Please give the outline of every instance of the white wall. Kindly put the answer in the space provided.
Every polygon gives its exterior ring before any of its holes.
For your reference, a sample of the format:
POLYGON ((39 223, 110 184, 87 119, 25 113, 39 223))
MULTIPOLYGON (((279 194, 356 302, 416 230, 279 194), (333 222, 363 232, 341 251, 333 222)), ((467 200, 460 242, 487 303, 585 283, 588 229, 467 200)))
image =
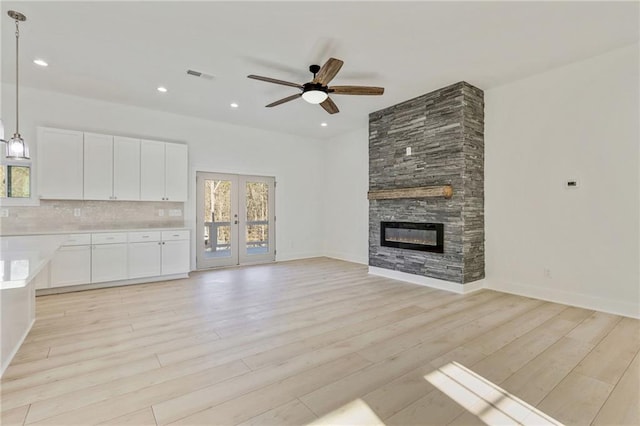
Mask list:
MULTIPOLYGON (((35 126, 47 126, 137 136, 147 138, 188 143, 191 178, 189 200, 185 205, 185 216, 187 225, 193 227, 195 220, 195 170, 273 176, 277 179, 276 200, 277 230, 276 237, 277 259, 284 260, 322 255, 322 209, 323 143, 317 140, 204 120, 119 104, 105 102, 28 88, 21 88, 21 131, 25 140, 31 141, 32 156, 37 162, 37 152, 32 152, 35 148, 35 126)), ((13 101, 14 86, 4 84, 3 89, 3 101, 8 104, 13 101)), ((9 123, 14 118, 6 116, 9 123)))
POLYGON ((485 149, 486 275, 490 288, 633 316, 640 316, 640 221, 639 146, 640 142, 639 71, 638 44, 486 91, 485 96, 485 149), (578 189, 566 189, 564 185, 568 179, 578 179, 578 189))
POLYGON ((368 129, 364 128, 331 139, 326 142, 325 151, 326 161, 324 195, 325 204, 324 215, 324 251, 326 256, 366 264, 368 263, 368 203, 367 199, 368 183, 368 129))

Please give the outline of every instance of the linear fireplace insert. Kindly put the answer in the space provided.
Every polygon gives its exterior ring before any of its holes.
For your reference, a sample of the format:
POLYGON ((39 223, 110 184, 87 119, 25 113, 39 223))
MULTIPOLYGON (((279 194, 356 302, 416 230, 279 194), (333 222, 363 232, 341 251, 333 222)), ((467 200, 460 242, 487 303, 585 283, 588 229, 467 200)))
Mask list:
POLYGON ((403 222, 383 222, 381 224, 381 245, 385 246, 413 250, 443 253, 443 245, 444 237, 443 233, 444 227, 442 223, 425 223, 403 222))

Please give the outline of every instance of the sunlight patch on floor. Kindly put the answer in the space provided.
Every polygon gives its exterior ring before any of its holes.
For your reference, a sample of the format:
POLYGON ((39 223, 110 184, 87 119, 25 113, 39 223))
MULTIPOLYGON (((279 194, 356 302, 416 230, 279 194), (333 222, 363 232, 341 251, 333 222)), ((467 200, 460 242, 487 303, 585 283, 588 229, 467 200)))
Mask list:
POLYGON ((489 425, 521 424, 526 426, 541 425, 562 425, 561 423, 521 400, 479 375, 456 362, 452 362, 424 376, 425 379, 468 411, 477 416, 485 423, 489 425))
POLYGON ((308 426, 333 425, 368 426, 383 426, 385 425, 377 416, 373 411, 364 401, 357 399, 324 416, 309 424, 308 426))

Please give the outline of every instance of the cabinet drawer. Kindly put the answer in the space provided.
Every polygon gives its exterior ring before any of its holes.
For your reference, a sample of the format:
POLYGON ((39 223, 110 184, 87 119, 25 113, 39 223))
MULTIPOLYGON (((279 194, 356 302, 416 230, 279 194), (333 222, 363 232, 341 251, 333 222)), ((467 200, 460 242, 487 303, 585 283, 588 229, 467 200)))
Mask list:
POLYGON ((164 241, 179 240, 188 240, 190 235, 189 230, 177 230, 173 231, 162 231, 162 240, 164 241))
POLYGON ((106 244, 123 243, 127 243, 127 233, 101 233, 97 234, 92 234, 91 237, 92 244, 106 244))
POLYGON ((129 241, 132 243, 137 242, 160 241, 161 237, 161 231, 153 231, 151 232, 132 232, 128 233, 129 241))
POLYGON ((63 242, 62 246, 68 246, 87 245, 91 244, 91 234, 71 234, 67 236, 67 239, 63 242))

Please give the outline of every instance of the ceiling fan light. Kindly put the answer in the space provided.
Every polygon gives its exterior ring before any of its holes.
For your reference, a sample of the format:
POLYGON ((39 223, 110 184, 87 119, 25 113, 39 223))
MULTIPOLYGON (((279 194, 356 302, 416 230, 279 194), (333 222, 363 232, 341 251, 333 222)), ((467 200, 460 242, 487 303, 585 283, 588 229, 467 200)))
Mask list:
POLYGON ((30 159, 28 147, 22 138, 19 134, 14 134, 12 138, 6 141, 6 158, 9 159, 27 160, 30 159))
POLYGON ((302 98, 309 103, 314 104, 319 104, 323 102, 328 98, 328 94, 324 91, 320 90, 309 90, 302 93, 302 98))

